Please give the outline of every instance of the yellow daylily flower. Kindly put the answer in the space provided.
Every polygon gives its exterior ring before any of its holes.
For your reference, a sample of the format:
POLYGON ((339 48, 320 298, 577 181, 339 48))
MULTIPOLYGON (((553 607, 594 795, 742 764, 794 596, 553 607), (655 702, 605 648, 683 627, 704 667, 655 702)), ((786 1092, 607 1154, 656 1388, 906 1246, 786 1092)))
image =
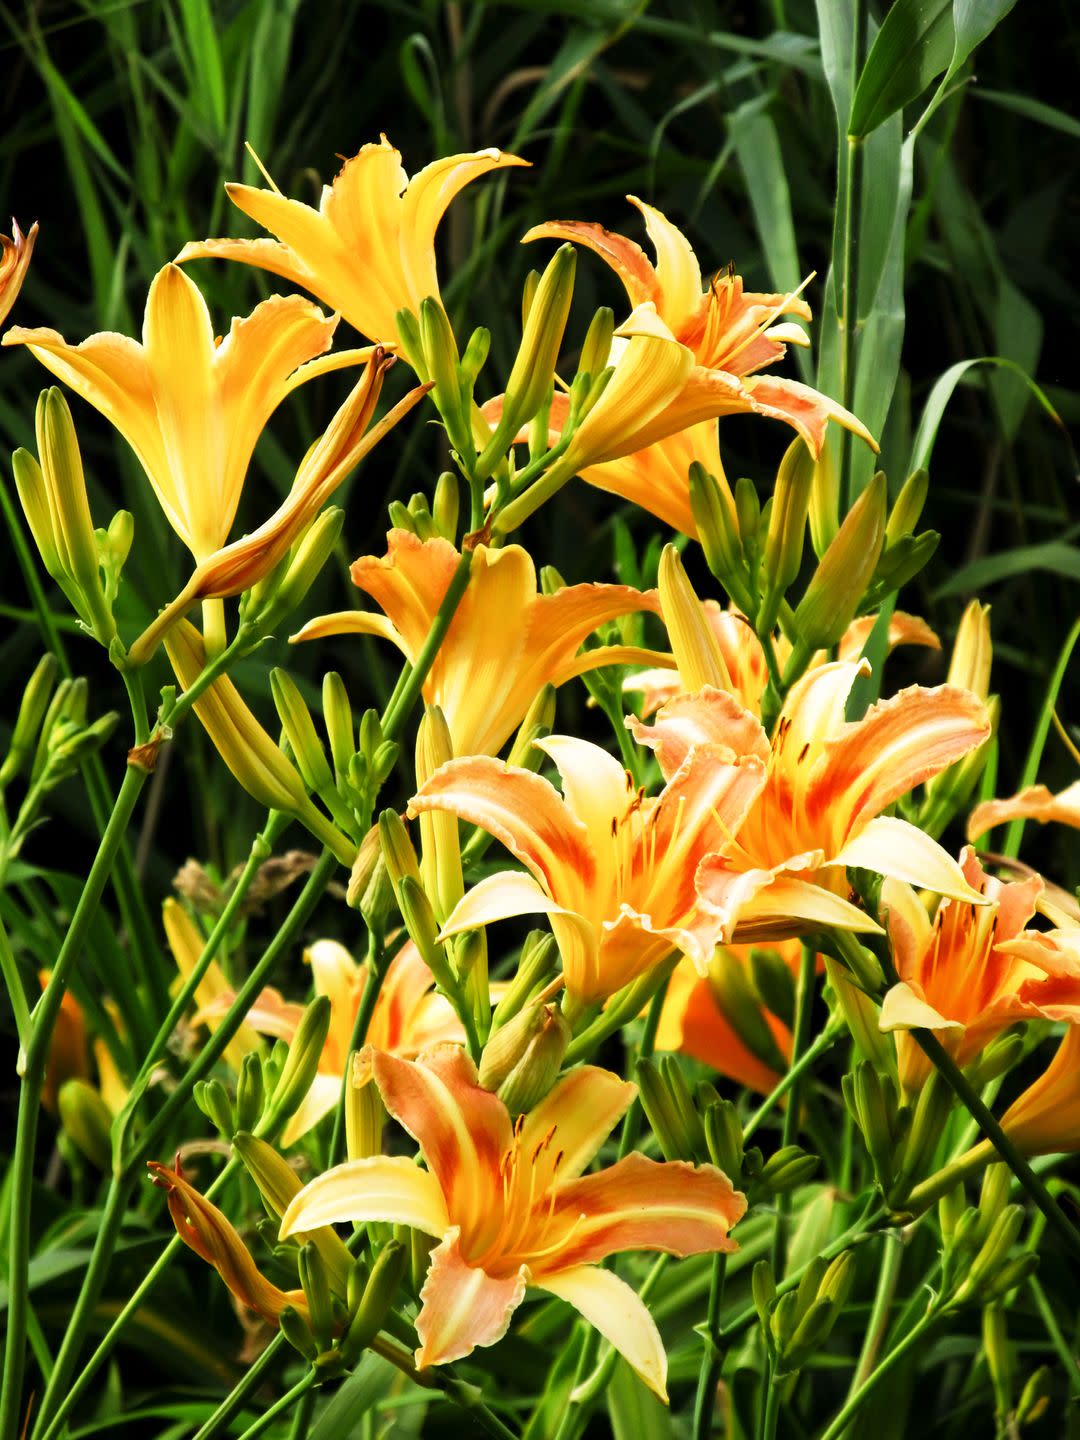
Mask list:
POLYGON ((416 313, 423 298, 440 297, 434 244, 437 227, 451 202, 469 182, 491 171, 529 163, 494 149, 439 159, 409 178, 402 167, 400 154, 383 135, 378 143, 368 144, 342 166, 332 185, 323 187, 319 209, 286 197, 279 192, 232 183, 225 189, 235 205, 278 239, 214 239, 186 244, 176 263, 209 257, 237 260, 277 274, 319 298, 369 339, 387 342, 397 337, 396 313, 403 308, 416 313))
POLYGON ((11 238, 0 234, 0 325, 5 321, 21 289, 30 261, 38 231, 38 223, 34 223, 28 232, 23 233, 13 217, 11 238))
MULTIPOLYGON (((205 938, 190 914, 176 899, 169 897, 162 904, 162 918, 166 941, 177 967, 180 981, 185 982, 191 975, 205 947, 205 938)), ((196 988, 194 997, 198 1008, 197 1021, 206 1023, 211 1032, 217 1027, 215 1004, 228 995, 230 1004, 234 994, 217 960, 212 960, 196 988)), ((244 1022, 223 1052, 223 1058, 234 1070, 238 1070, 246 1054, 258 1048, 260 1040, 251 1025, 244 1022)))
POLYGON ((530 872, 504 871, 480 881, 455 907, 441 933, 446 937, 508 917, 547 913, 562 955, 567 994, 577 1003, 588 1006, 608 998, 677 949, 690 957, 703 973, 711 954, 716 925, 701 913, 694 885, 695 869, 739 828, 765 781, 765 768, 757 756, 736 757, 728 746, 698 745, 668 777, 668 784, 658 798, 646 798, 620 764, 601 747, 573 737, 553 735, 535 743, 553 760, 562 778, 563 796, 540 775, 482 756, 458 759, 441 766, 409 802, 409 815, 442 809, 493 834, 530 872))
MULTIPOLYGON (((496 549, 479 544, 475 549, 467 588, 423 686, 424 699, 443 710, 456 755, 496 753, 519 725, 544 684, 559 685, 600 665, 633 663, 656 664, 666 658, 654 651, 618 644, 579 652, 583 642, 598 626, 619 615, 658 608, 656 594, 617 584, 569 585, 551 595, 539 594, 534 563, 526 551, 515 544, 496 549)), ((437 537, 423 542, 406 530, 390 530, 386 557, 365 556, 352 565, 353 582, 378 602, 384 613, 338 612, 309 621, 293 639, 303 641, 344 634, 370 634, 390 640, 414 663, 460 562, 460 555, 449 542, 437 537)))
POLYGON ((312 377, 369 359, 370 351, 345 351, 327 356, 338 321, 300 296, 274 297, 259 304, 246 319, 235 319, 225 339, 215 339, 208 307, 194 283, 174 265, 166 265, 155 277, 148 292, 141 344, 123 335, 103 331, 74 346, 53 330, 15 327, 4 334, 3 345, 25 344, 47 369, 102 413, 128 441, 142 465, 169 522, 198 562, 224 547, 232 527, 251 456, 270 415, 290 392, 312 377))
POLYGON ((634 1153, 602 1171, 582 1174, 636 1094, 636 1087, 601 1069, 583 1065, 567 1073, 534 1109, 513 1123, 503 1102, 479 1085, 475 1067, 461 1048, 443 1044, 412 1063, 368 1048, 357 1060, 373 1076, 387 1109, 417 1141, 428 1168, 422 1169, 405 1157, 379 1156, 347 1162, 316 1178, 291 1201, 282 1219, 281 1238, 321 1225, 385 1220, 409 1224, 438 1240, 419 1299, 417 1366, 451 1362, 503 1338, 528 1287, 570 1302, 619 1352, 653 1391, 666 1400, 666 1355, 653 1319, 635 1291, 599 1262, 624 1250, 665 1251, 679 1256, 737 1249, 728 1232, 745 1214, 746 1199, 717 1167, 679 1162, 659 1163, 634 1153))

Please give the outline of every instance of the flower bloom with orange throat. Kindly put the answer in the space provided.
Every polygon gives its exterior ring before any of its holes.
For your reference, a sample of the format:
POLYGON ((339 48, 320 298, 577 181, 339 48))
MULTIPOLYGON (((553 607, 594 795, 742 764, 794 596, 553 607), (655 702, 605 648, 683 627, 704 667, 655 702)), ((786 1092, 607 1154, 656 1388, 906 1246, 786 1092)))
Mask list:
MULTIPOLYGON (((535 566, 527 551, 514 544, 497 550, 478 544, 474 553, 467 588, 425 680, 423 698, 443 710, 456 755, 497 753, 522 720, 544 684, 557 685, 604 664, 653 663, 662 658, 653 651, 618 645, 598 647, 578 654, 582 643, 597 627, 621 614, 658 608, 657 595, 622 585, 592 583, 565 587, 550 595, 538 594, 535 566)), ((415 662, 462 558, 449 542, 438 537, 422 541, 406 530, 390 530, 386 557, 364 556, 352 565, 352 580, 381 606, 383 614, 357 611, 338 612, 309 621, 293 639, 301 641, 346 634, 372 634, 392 641, 410 662, 415 662)))
POLYGON ((358 1058, 358 1069, 371 1070, 387 1109, 418 1142, 427 1170, 407 1158, 378 1156, 345 1163, 316 1178, 292 1200, 282 1219, 281 1236, 340 1222, 391 1221, 410 1225, 438 1240, 420 1297, 418 1367, 450 1362, 502 1338, 528 1287, 566 1299, 625 1357, 649 1387, 666 1400, 666 1357, 655 1323, 631 1286, 597 1262, 624 1250, 660 1250, 679 1256, 736 1249, 728 1233, 746 1211, 745 1198, 716 1167, 654 1162, 635 1152, 608 1169, 582 1174, 636 1094, 636 1087, 603 1070, 584 1065, 567 1073, 541 1103, 514 1123, 502 1101, 479 1086, 475 1067, 459 1046, 440 1046, 413 1063, 367 1048, 358 1058))
POLYGON ((0 325, 6 319, 20 291, 27 272, 39 227, 35 222, 28 232, 24 234, 13 217, 11 237, 0 235, 0 325))
POLYGON ((1080 952, 1071 967, 1060 950, 1035 933, 1021 933, 1034 915, 1044 887, 1038 876, 1007 884, 986 875, 974 851, 967 847, 960 858, 966 879, 987 903, 977 905, 946 899, 941 902, 932 921, 911 887, 890 877, 882 887, 881 898, 899 981, 883 999, 880 1028, 895 1031, 901 1084, 909 1092, 919 1088, 933 1068, 907 1030, 914 1026, 934 1030, 961 1067, 966 1066, 1003 1030, 1022 1019, 1080 1020, 1080 952))
POLYGON ((473 180, 491 171, 529 163, 495 149, 441 158, 409 178, 402 167, 400 154, 384 137, 345 162, 331 186, 324 186, 318 210, 279 192, 233 183, 225 186, 232 203, 278 239, 214 239, 186 244, 177 263, 208 257, 237 260, 271 272, 312 293, 371 340, 390 342, 397 336, 396 313, 403 308, 417 313, 422 299, 439 296, 434 243, 437 228, 452 199, 473 180))
POLYGON ((562 778, 563 796, 543 777, 486 757, 456 759, 440 767, 410 801, 409 814, 442 809, 483 828, 504 844, 529 872, 506 871, 487 877, 463 897, 447 920, 443 935, 455 934, 511 916, 546 913, 561 951, 567 993, 575 1003, 600 1003, 677 949, 705 971, 716 926, 701 914, 693 880, 699 864, 738 830, 765 781, 765 766, 757 755, 737 757, 727 747, 699 744, 671 773, 660 797, 647 798, 613 757, 596 745, 574 737, 553 735, 535 743, 553 760, 562 778))

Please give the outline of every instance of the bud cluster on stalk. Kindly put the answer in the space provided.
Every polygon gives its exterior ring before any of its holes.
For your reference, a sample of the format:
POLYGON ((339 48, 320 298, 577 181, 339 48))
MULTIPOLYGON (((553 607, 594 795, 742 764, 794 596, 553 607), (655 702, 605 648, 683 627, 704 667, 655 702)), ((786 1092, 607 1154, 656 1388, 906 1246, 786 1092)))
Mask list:
POLYGON ((781 1379, 795 1374, 824 1346, 846 1302, 854 1281, 854 1255, 849 1249, 831 1261, 817 1255, 805 1266, 797 1287, 779 1294, 771 1264, 766 1260, 758 1261, 752 1273, 752 1291, 772 1369, 773 1379, 781 1379))
POLYGON ((1038 1267, 1038 1255, 1032 1246, 1018 1244, 1025 1219, 1025 1207, 1008 1201, 1013 1178, 1006 1164, 994 1163, 984 1173, 977 1206, 965 1206, 962 1187, 948 1193, 938 1205, 943 1245, 941 1290, 937 1304, 943 1312, 971 1304, 987 1305, 1003 1299, 1028 1279, 1038 1267))

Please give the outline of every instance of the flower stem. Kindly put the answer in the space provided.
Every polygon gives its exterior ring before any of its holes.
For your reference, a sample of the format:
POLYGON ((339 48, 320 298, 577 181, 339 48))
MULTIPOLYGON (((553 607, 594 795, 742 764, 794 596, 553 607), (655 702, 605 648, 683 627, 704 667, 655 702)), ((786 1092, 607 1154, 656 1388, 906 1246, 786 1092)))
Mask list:
MULTIPOLYGON (((795 1068, 808 1047, 809 1033, 815 985, 816 950, 805 943, 802 947, 800 971, 797 986, 791 1057, 791 1069, 795 1068)), ((786 1247, 786 1232, 790 1216, 791 1192, 785 1192, 776 1198, 777 1215, 772 1246, 772 1265, 774 1277, 783 1273, 786 1247)), ((784 1116, 781 1145, 785 1148, 794 1144, 799 1130, 799 1102, 800 1074, 796 1075, 789 1088, 791 1092, 784 1116)))
MULTIPOLYGON (((514 1432, 506 1425, 484 1404, 479 1391, 452 1376, 434 1369, 419 1371, 408 1354, 396 1345, 378 1335, 371 1345, 371 1349, 394 1365, 417 1384, 430 1390, 437 1390, 453 1403, 471 1414, 479 1427, 496 1440, 519 1440, 514 1432)), ((199 1435, 194 1440, 203 1440, 199 1435)))
POLYGON ((780 1408, 781 1384, 770 1362, 765 1373, 765 1401, 759 1433, 760 1440, 775 1440, 780 1408))
POLYGON ((28 1306, 31 1202, 38 1119, 49 1045, 71 972, 81 956, 83 945, 147 775, 137 767, 128 767, 100 845, 47 985, 32 1014, 32 1034, 26 1051, 10 1180, 10 1220, 8 1266, 9 1299, 2 1393, 0 1397, 0 1440, 16 1440, 21 1432, 21 1402, 28 1306))
POLYGON ((853 1417, 881 1382, 922 1340, 926 1332, 938 1318, 934 1312, 927 1312, 899 1344, 895 1346, 863 1383, 849 1396, 840 1412, 822 1434, 819 1440, 839 1440, 853 1417))
POLYGON ((694 1440, 709 1440, 716 1403, 716 1392, 722 1367, 723 1353, 719 1340, 720 1320, 726 1274, 726 1254, 717 1251, 712 1257, 704 1350, 695 1399, 693 1430, 694 1440))
POLYGON ((897 1236, 887 1232, 883 1236, 884 1248, 872 1310, 859 1357, 848 1392, 849 1400, 872 1373, 888 1331, 889 1316, 903 1259, 904 1247, 897 1236))
MULTIPOLYGON (((840 326, 840 402, 848 411, 852 408, 855 389, 855 334, 857 325, 860 246, 862 173, 864 154, 862 137, 840 136, 840 144, 848 147, 841 201, 841 211, 843 218, 843 250, 841 259, 840 326)), ((868 0, 854 0, 851 72, 851 88, 854 93, 866 56, 868 33, 868 0)), ((851 494, 851 458, 854 444, 845 430, 840 435, 840 490, 844 514, 849 510, 854 498, 851 494)))
POLYGON ((320 1378, 319 1373, 312 1368, 301 1380, 269 1407, 246 1429, 242 1433, 238 1440, 255 1440, 276 1420, 290 1409, 295 1403, 312 1390, 320 1378))
POLYGON ((844 1032, 843 1027, 825 1029, 810 1045, 790 1067, 772 1091, 768 1094, 748 1121, 743 1132, 744 1144, 749 1141, 768 1114, 816 1061, 834 1045, 844 1032))

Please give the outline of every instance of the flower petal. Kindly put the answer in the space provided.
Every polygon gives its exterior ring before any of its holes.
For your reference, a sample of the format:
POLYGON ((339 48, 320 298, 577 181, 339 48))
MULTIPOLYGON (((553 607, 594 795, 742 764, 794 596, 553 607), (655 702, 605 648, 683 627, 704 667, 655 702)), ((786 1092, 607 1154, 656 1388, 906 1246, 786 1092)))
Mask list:
POLYGON ((539 239, 555 239, 583 245, 590 249, 614 269, 625 287, 632 308, 649 301, 659 304, 661 300, 660 282, 655 270, 641 246, 628 238, 592 223, 573 221, 550 221, 531 228, 522 238, 522 244, 539 239))
POLYGON ((495 1344, 505 1335, 514 1312, 524 1297, 528 1273, 523 1265, 510 1276, 495 1278, 479 1267, 468 1264, 460 1252, 460 1227, 455 1226, 448 1230, 441 1244, 432 1251, 428 1273, 420 1294, 421 1308, 416 1320, 416 1330, 421 1343, 415 1353, 416 1365, 420 1367, 451 1362, 470 1354, 475 1347, 495 1344))
POLYGON ((1045 785, 1034 785, 1009 798, 986 801, 975 807, 968 821, 967 835, 968 841, 975 841, 988 831, 1000 824, 1020 819, 1033 819, 1040 823, 1057 822, 1080 829, 1080 780, 1055 795, 1045 785))
POLYGON ((409 1225, 433 1236, 441 1237, 450 1225, 442 1191, 434 1175, 421 1169, 406 1157, 375 1156, 346 1162, 325 1172, 312 1181, 293 1198, 282 1217, 280 1236, 283 1240, 296 1232, 344 1222, 384 1221, 409 1225))
POLYGON ((617 1275, 593 1265, 580 1265, 532 1278, 532 1285, 568 1302, 618 1351, 649 1388, 667 1404, 667 1360, 662 1341, 652 1316, 635 1291, 617 1275))
POLYGON ((637 741, 655 751, 663 774, 669 779, 681 767, 692 749, 697 746, 727 747, 734 756, 752 756, 766 763, 770 755, 769 741, 758 719, 733 696, 722 690, 707 686, 694 695, 682 694, 664 704, 651 725, 646 725, 632 717, 627 717, 627 724, 637 741))
POLYGON ((305 1097, 283 1129, 280 1140, 281 1148, 287 1148, 292 1145, 335 1109, 341 1097, 343 1078, 341 1074, 316 1073, 305 1097))
POLYGON ((517 871, 504 871, 484 878, 460 900, 448 918, 439 935, 440 940, 508 918, 535 913, 552 914, 562 910, 531 876, 517 871))
POLYGON ((889 1032, 917 1028, 964 1031, 963 1023, 943 1017, 905 982, 901 980, 887 991, 882 1001, 879 1022, 880 1030, 889 1032))
POLYGON ((969 884, 959 864, 935 841, 914 826, 897 818, 880 816, 873 820, 842 848, 830 863, 867 869, 902 880, 913 886, 930 890, 940 895, 980 905, 986 903, 985 898, 969 884))
MULTIPOLYGON (((531 1110, 523 1121, 520 1145, 523 1154, 531 1154, 554 1127, 556 1135, 543 1153, 558 1158, 558 1177, 561 1183, 577 1178, 594 1159, 604 1141, 632 1103, 637 1093, 637 1086, 600 1067, 584 1065, 575 1067, 562 1076, 548 1095, 531 1110)), ((538 1194, 547 1187, 537 1184, 538 1194)))
MULTIPOLYGON (((937 650, 941 650, 941 641, 937 634, 922 618, 897 610, 890 619, 887 636, 886 655, 901 645, 915 645, 937 650)), ((840 640, 836 657, 842 661, 857 661, 877 621, 877 615, 868 615, 852 622, 840 640)))
POLYGON ((386 616, 357 611, 341 611, 314 618, 305 623, 298 632, 290 637, 290 643, 296 643, 348 634, 376 636, 390 641, 408 658, 408 651, 402 637, 392 622, 386 616))
POLYGON ((673 332, 679 335, 694 318, 703 301, 703 287, 700 267, 695 254, 687 238, 662 212, 629 194, 627 198, 643 215, 648 235, 656 253, 656 275, 661 291, 657 306, 658 312, 673 332))

